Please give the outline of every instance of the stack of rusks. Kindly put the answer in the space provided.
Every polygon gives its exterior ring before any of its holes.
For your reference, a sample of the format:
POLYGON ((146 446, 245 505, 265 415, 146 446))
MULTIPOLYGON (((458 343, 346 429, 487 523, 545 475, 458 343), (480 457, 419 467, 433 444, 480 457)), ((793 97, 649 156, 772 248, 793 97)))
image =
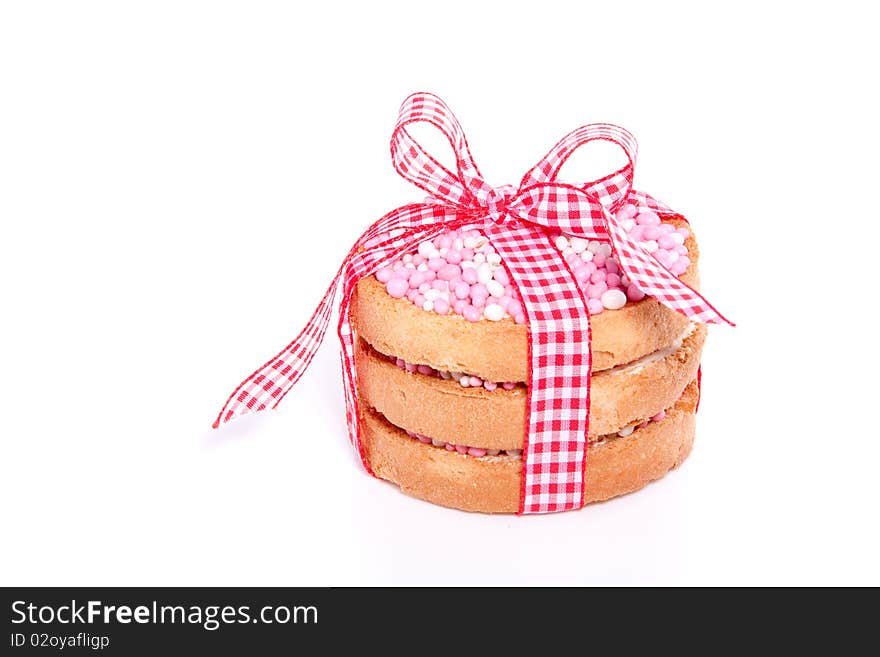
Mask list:
MULTIPOLYGON (((526 436, 529 357, 526 315, 502 260, 485 236, 476 231, 449 230, 358 283, 350 311, 356 338, 355 362, 364 453, 374 474, 399 486, 405 493, 440 505, 476 512, 517 513, 520 503, 522 452, 526 436)), ((642 293, 619 269, 609 243, 549 234, 584 292, 592 327, 592 368, 589 434, 585 482, 585 502, 601 501, 638 490, 682 463, 692 449, 699 392, 698 370, 706 329, 642 293)), ((632 237, 681 280, 698 290, 697 245, 685 220, 661 218, 650 210, 625 205, 622 223, 632 237)))

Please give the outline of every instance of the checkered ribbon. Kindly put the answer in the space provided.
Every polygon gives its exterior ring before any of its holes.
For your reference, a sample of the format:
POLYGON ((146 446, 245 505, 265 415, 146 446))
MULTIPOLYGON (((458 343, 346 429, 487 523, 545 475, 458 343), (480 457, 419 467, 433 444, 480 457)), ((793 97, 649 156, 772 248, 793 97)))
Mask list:
POLYGON ((391 158, 398 173, 430 195, 426 202, 399 207, 372 224, 352 247, 312 317, 296 339, 239 385, 222 408, 214 426, 249 412, 275 407, 306 370, 326 334, 338 289, 342 287, 338 333, 342 347, 342 368, 350 439, 369 472, 361 443, 349 302, 358 281, 450 228, 476 229, 485 234, 500 255, 520 295, 529 327, 528 431, 524 443, 520 513, 546 513, 580 508, 583 504, 590 402, 591 334, 586 301, 573 273, 551 240, 559 233, 610 242, 621 269, 646 294, 697 322, 730 323, 697 292, 678 279, 627 235, 614 213, 627 202, 669 216, 676 213, 649 196, 631 189, 637 146, 630 132, 609 124, 588 124, 563 137, 523 178, 518 188, 488 186, 473 159, 465 136, 456 118, 440 98, 421 92, 404 100, 391 141, 391 158), (560 168, 577 148, 595 140, 611 141, 623 150, 628 164, 607 176, 582 186, 557 182, 560 168), (455 153, 456 171, 452 172, 430 155, 410 134, 406 127, 417 122, 429 123, 445 136, 455 153))

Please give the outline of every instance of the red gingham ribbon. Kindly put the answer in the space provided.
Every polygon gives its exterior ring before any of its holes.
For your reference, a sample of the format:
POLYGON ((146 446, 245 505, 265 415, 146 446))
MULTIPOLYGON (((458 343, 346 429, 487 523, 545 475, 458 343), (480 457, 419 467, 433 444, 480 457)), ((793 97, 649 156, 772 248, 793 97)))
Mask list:
POLYGON ((551 240, 557 232, 610 242, 621 269, 643 292, 698 322, 729 323, 710 303, 669 271, 631 239, 614 214, 626 202, 669 216, 676 213, 646 194, 631 190, 637 145, 630 132, 610 124, 588 124, 568 134, 524 176, 518 188, 488 186, 472 157, 463 130, 445 103, 433 94, 417 93, 404 100, 391 141, 391 158, 398 173, 429 194, 427 202, 399 207, 372 224, 355 243, 307 325, 290 344, 240 384, 226 402, 213 426, 249 412, 276 407, 309 365, 326 333, 340 281, 342 286, 338 332, 342 348, 342 368, 350 439, 369 472, 361 444, 353 356, 353 337, 349 315, 351 295, 358 281, 429 239, 451 228, 477 229, 485 234, 501 257, 521 297, 529 328, 528 429, 524 444, 520 513, 542 513, 581 508, 584 497, 583 485, 590 409, 591 332, 586 302, 570 268, 551 240), (566 159, 580 146, 595 140, 611 141, 624 151, 628 164, 604 178, 578 187, 555 180, 566 159), (407 132, 407 125, 424 121, 439 130, 451 144, 456 160, 455 174, 439 163, 407 132))

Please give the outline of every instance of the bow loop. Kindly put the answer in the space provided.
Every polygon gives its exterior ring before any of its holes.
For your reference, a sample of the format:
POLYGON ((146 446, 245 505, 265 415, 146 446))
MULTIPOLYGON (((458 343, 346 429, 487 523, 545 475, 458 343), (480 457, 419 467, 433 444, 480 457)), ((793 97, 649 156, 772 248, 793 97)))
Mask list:
POLYGON ((605 123, 594 123, 579 127, 562 138, 522 179, 520 188, 524 189, 534 185, 556 182, 560 169, 577 149, 593 141, 608 141, 622 148, 628 163, 620 169, 598 180, 584 184, 582 188, 593 196, 598 203, 614 213, 624 204, 632 189, 634 168, 637 154, 637 143, 633 135, 622 127, 605 123))
POLYGON ((485 182, 471 154, 462 128, 455 116, 444 102, 434 94, 420 93, 409 96, 401 105, 398 120, 391 138, 391 153, 393 165, 399 174, 432 196, 452 205, 465 209, 478 207, 474 193, 488 193, 491 189, 485 182), (455 156, 457 173, 452 173, 425 150, 409 133, 407 126, 416 123, 427 123, 441 132, 450 145, 455 156))

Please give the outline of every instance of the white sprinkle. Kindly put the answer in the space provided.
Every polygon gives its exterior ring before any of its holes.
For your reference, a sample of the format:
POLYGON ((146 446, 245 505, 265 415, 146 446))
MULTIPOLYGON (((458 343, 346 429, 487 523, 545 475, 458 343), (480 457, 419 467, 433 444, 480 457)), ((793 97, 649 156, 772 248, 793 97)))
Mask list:
POLYGON ((477 271, 478 281, 483 284, 487 284, 493 277, 493 270, 492 266, 485 262, 478 265, 477 271))
POLYGON ((465 248, 472 249, 476 247, 477 243, 477 239, 472 237, 469 237, 465 239, 463 243, 465 248))
POLYGON ((483 311, 485 318, 494 321, 498 321, 502 319, 505 315, 505 311, 501 306, 497 304, 492 303, 486 305, 483 311))
POLYGON ((567 248, 562 251, 562 253, 563 257, 567 258, 572 255, 576 252, 570 247, 567 248))
POLYGON ((412 270, 416 269, 416 267, 410 260, 410 262, 405 264, 404 267, 408 269, 412 270))
POLYGON ((621 222, 621 226, 624 230, 628 232, 634 227, 635 223, 634 219, 626 219, 621 222))
POLYGON ((580 254, 580 257, 583 262, 589 262, 593 260, 594 254, 588 250, 585 250, 584 252, 580 254))
POLYGON ((428 265, 424 262, 419 265, 416 269, 423 272, 428 271, 428 265))
POLYGON ((427 290, 424 295, 427 300, 432 302, 439 298, 441 294, 439 290, 432 288, 427 290))
POLYGON ((443 447, 447 444, 445 442, 437 439, 432 439, 432 445, 436 447, 443 447))
POLYGON ((462 269, 469 268, 476 268, 477 265, 472 261, 463 261, 459 264, 462 269))
POLYGON ((412 254, 405 254, 402 259, 403 263, 410 263, 412 260, 412 254))
POLYGON ((667 251, 668 255, 668 262, 670 266, 676 262, 679 259, 680 255, 677 251, 671 250, 667 251))
POLYGON ((618 436, 621 437, 626 437, 632 434, 635 428, 635 426, 628 426, 618 432, 618 436))
POLYGON ((603 306, 609 310, 615 310, 623 307, 627 301, 627 295, 620 290, 615 288, 608 290, 602 294, 600 299, 603 306))
POLYGON ((456 238, 453 242, 453 248, 457 250, 461 250, 463 247, 464 249, 463 240, 460 238, 456 238))
POLYGON ((596 254, 599 246, 599 242, 594 240, 591 240, 588 244, 587 249, 592 253, 596 254))
POLYGON ((684 245, 685 239, 680 233, 675 232, 667 234, 673 242, 677 243, 675 244, 684 245))
POLYGON ((564 251, 569 246, 568 239, 563 235, 561 235, 556 238, 555 243, 556 248, 561 251, 564 251))
POLYGON ((582 254, 587 248, 588 244, 587 240, 577 237, 573 237, 570 241, 570 246, 574 253, 582 254))
POLYGON ((434 246, 430 241, 425 241, 420 243, 418 249, 418 253, 425 258, 429 258, 436 257, 438 254, 437 250, 434 246))
POLYGON ((422 307, 424 311, 429 311, 427 312, 433 311, 434 307, 433 301, 429 300, 427 300, 423 303, 422 307))
POLYGON ((439 373, 442 379, 447 380, 451 380, 452 376, 450 372, 441 370, 439 373))
POLYGON ((490 280, 485 284, 490 295, 497 298, 504 296, 505 290, 504 286, 496 280, 490 280))
POLYGON ((649 253, 654 253, 659 247, 656 241, 652 240, 640 242, 641 246, 649 253))
POLYGON ((494 456, 495 456, 499 455, 500 451, 501 450, 495 449, 487 449, 487 455, 494 456))
POLYGON ((481 253, 476 253, 474 256, 474 262, 478 264, 482 264, 486 262, 486 258, 485 254, 481 253))
POLYGON ((598 252, 606 257, 610 257, 612 253, 612 249, 609 243, 601 243, 598 249, 598 252))
POLYGON ((443 247, 439 249, 439 253, 441 257, 446 255, 448 252, 448 248, 444 247, 443 247))
POLYGON ((486 262, 496 266, 501 264, 502 259, 500 254, 493 252, 486 255, 486 262))
POLYGON ((461 376, 458 380, 461 386, 466 388, 470 386, 469 376, 461 376))
POLYGON ((522 450, 520 449, 515 449, 511 450, 506 450, 507 455, 512 457, 519 458, 522 456, 522 450))

